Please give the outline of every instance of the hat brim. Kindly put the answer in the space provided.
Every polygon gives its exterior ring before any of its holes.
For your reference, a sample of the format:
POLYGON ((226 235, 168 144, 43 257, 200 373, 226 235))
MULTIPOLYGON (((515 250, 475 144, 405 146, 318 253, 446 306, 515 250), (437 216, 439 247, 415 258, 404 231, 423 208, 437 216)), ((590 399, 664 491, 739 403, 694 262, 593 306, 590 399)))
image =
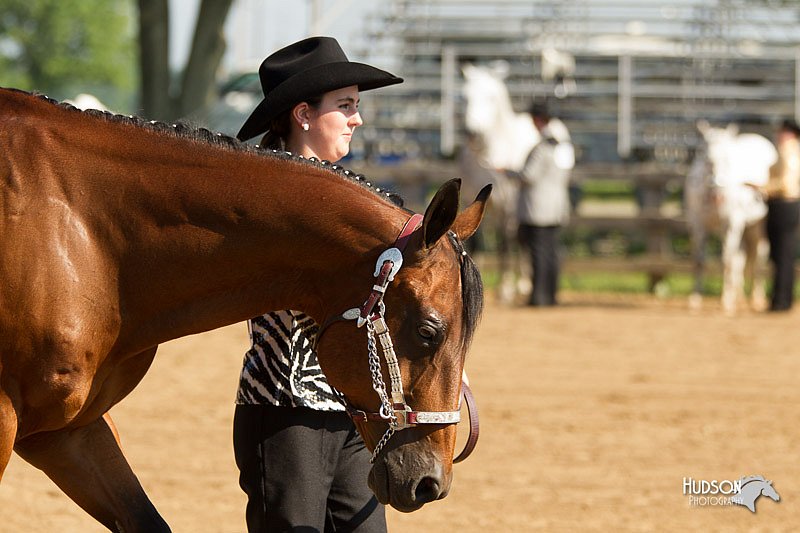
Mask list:
POLYGON ((345 61, 328 63, 305 71, 288 79, 273 89, 258 105, 245 122, 237 135, 240 140, 248 140, 268 130, 270 120, 308 98, 319 96, 330 91, 354 85, 358 86, 360 92, 401 83, 403 79, 395 76, 390 73, 362 63, 345 61))

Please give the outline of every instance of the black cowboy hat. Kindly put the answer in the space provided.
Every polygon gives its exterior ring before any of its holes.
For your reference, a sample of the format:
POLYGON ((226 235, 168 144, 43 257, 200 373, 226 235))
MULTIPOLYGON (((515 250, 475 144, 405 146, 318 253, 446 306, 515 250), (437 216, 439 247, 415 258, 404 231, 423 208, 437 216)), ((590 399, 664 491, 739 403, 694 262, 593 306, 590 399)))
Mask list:
POLYGON ((311 37, 292 44, 272 54, 263 61, 259 69, 259 76, 265 97, 248 118, 236 136, 241 140, 247 140, 268 130, 270 120, 305 99, 321 95, 329 91, 357 84, 359 92, 400 83, 403 79, 369 65, 349 61, 337 41, 330 37, 311 37))

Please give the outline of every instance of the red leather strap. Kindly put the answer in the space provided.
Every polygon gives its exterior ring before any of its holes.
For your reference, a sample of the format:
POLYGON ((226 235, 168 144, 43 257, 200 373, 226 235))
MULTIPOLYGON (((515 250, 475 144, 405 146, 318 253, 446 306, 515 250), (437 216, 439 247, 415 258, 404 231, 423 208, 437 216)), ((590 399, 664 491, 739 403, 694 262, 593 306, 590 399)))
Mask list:
POLYGON ((395 247, 399 249, 402 252, 405 248, 410 237, 413 233, 421 224, 424 218, 422 214, 413 214, 407 221, 395 242, 395 247))
POLYGON ((379 413, 372 413, 361 410, 350 408, 348 406, 348 413, 350 417, 353 421, 358 421, 365 422, 369 421, 380 422, 387 422, 379 413))
MULTIPOLYGON (((365 319, 368 318, 375 306, 383 297, 384 292, 373 288, 367 299, 362 306, 360 316, 365 319)), ((385 286, 393 265, 392 262, 387 261, 382 266, 379 274, 376 280, 375 286, 385 286)))

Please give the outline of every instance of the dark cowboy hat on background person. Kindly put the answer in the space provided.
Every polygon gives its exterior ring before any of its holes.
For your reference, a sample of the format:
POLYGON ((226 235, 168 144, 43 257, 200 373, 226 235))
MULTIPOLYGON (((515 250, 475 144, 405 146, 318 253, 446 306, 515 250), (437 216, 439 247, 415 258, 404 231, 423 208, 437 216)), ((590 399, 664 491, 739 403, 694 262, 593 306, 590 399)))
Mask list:
POLYGON ((267 131, 271 120, 294 105, 312 97, 318 96, 330 91, 354 85, 358 86, 359 92, 400 83, 403 79, 369 65, 349 61, 337 41, 330 37, 311 37, 292 44, 272 54, 263 61, 259 69, 259 75, 264 97, 246 121, 236 136, 241 140, 247 140, 267 131))
POLYGON ((784 119, 781 124, 781 129, 783 129, 792 132, 796 136, 800 137, 800 125, 793 119, 784 119))
POLYGON ((549 105, 546 101, 542 102, 532 102, 528 109, 528 114, 533 117, 542 118, 548 121, 551 117, 549 105))

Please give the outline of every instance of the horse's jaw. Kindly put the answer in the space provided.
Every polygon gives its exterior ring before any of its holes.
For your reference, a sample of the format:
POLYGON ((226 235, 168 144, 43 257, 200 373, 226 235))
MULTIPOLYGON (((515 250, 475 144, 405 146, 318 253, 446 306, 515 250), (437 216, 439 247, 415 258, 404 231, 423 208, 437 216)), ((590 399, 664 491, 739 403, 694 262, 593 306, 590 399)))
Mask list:
POLYGON ((401 512, 412 512, 433 501, 444 498, 448 494, 452 479, 452 466, 447 474, 440 459, 433 454, 419 450, 406 450, 414 447, 412 443, 392 450, 376 459, 368 477, 368 484, 380 503, 391 506, 401 512))

